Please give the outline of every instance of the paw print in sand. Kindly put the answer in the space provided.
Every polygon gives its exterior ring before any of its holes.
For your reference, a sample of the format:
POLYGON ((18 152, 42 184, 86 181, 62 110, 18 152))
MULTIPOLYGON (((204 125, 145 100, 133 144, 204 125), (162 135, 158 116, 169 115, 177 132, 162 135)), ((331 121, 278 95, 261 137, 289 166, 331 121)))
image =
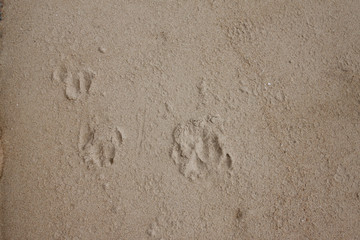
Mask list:
POLYGON ((95 72, 89 68, 79 68, 76 64, 68 63, 67 64, 63 64, 52 73, 52 79, 57 82, 62 82, 64 85, 64 92, 67 99, 71 100, 75 100, 79 99, 83 95, 89 94, 92 83, 95 78, 95 72))
POLYGON ((202 178, 210 174, 225 172, 231 170, 233 161, 228 151, 226 139, 223 133, 223 127, 222 120, 217 116, 208 116, 204 118, 196 120, 192 119, 183 124, 178 125, 175 129, 173 134, 174 142, 171 155, 176 165, 178 166, 180 173, 191 180, 202 178))
POLYGON ((114 164, 115 157, 117 152, 123 143, 123 136, 121 131, 119 128, 109 129, 104 127, 98 126, 94 126, 90 124, 85 124, 80 128, 79 139, 79 143, 78 147, 80 156, 89 167, 93 166, 102 167, 108 167, 114 164))

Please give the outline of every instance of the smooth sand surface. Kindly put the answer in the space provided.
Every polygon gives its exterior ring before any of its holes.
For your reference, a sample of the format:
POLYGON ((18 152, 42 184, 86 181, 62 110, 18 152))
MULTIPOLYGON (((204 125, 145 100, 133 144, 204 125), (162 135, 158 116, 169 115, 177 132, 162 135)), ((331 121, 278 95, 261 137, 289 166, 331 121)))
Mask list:
POLYGON ((357 240, 360 236, 360 1, 282 1, 191 0, 187 1, 53 0, 6 0, 1 20, 0 87, 0 146, 1 230, 1 239, 38 240, 48 239, 161 240, 294 239, 357 240))

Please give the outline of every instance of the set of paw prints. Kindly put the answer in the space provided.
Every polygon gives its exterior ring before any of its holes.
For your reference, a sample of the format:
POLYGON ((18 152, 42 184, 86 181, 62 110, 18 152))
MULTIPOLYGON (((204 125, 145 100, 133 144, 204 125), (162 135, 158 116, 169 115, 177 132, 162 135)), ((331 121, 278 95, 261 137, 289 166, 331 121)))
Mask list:
MULTIPOLYGON (((121 128, 117 127, 108 127, 112 124, 105 124, 95 123, 92 118, 88 118, 88 121, 82 122, 80 127, 78 145, 79 156, 83 159, 83 161, 89 168, 96 167, 108 167, 114 164, 114 160, 123 143, 123 134, 121 128)), ((85 100, 90 96, 91 88, 96 76, 96 73, 88 67, 82 67, 74 61, 67 59, 58 67, 52 72, 52 80, 58 84, 63 86, 64 95, 69 101, 76 102, 80 100, 85 100)))
MULTIPOLYGON (((218 116, 209 115, 200 119, 192 119, 183 124, 179 124, 175 129, 173 133, 174 142, 172 147, 171 156, 177 166, 180 173, 190 180, 194 181, 216 173, 220 173, 231 172, 233 166, 233 161, 224 132, 223 120, 218 116)), ((78 143, 79 154, 85 163, 89 166, 105 167, 113 165, 117 153, 123 143, 123 133, 119 127, 112 128, 105 124, 96 124, 90 120, 81 126, 79 136, 79 145, 78 143)), ((53 80, 63 83, 65 96, 68 100, 75 101, 81 99, 86 99, 91 91, 91 87, 96 75, 90 68, 81 68, 74 64, 63 64, 53 72, 53 80)))

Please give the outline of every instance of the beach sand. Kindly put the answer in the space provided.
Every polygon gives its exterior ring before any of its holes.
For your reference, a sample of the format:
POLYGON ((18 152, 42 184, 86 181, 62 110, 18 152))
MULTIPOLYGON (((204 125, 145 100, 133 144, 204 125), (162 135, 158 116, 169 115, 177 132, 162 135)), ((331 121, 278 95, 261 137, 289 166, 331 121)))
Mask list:
POLYGON ((285 0, 251 1, 212 0, 164 1, 96 0, 92 1, 22 0, 9 0, 4 3, 0 24, 1 36, 0 71, 0 163, 1 239, 87 239, 211 240, 226 239, 343 239, 357 240, 360 236, 360 1, 295 1, 285 0))

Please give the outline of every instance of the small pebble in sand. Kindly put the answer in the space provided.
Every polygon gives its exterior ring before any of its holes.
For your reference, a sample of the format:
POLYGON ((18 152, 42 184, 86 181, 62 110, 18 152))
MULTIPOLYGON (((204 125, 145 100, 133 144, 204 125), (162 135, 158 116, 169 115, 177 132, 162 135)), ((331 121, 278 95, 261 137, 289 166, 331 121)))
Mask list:
POLYGON ((100 53, 106 53, 107 49, 104 47, 99 47, 98 49, 100 53))
POLYGON ((110 184, 108 183, 104 183, 102 186, 104 190, 108 190, 110 186, 110 184))

